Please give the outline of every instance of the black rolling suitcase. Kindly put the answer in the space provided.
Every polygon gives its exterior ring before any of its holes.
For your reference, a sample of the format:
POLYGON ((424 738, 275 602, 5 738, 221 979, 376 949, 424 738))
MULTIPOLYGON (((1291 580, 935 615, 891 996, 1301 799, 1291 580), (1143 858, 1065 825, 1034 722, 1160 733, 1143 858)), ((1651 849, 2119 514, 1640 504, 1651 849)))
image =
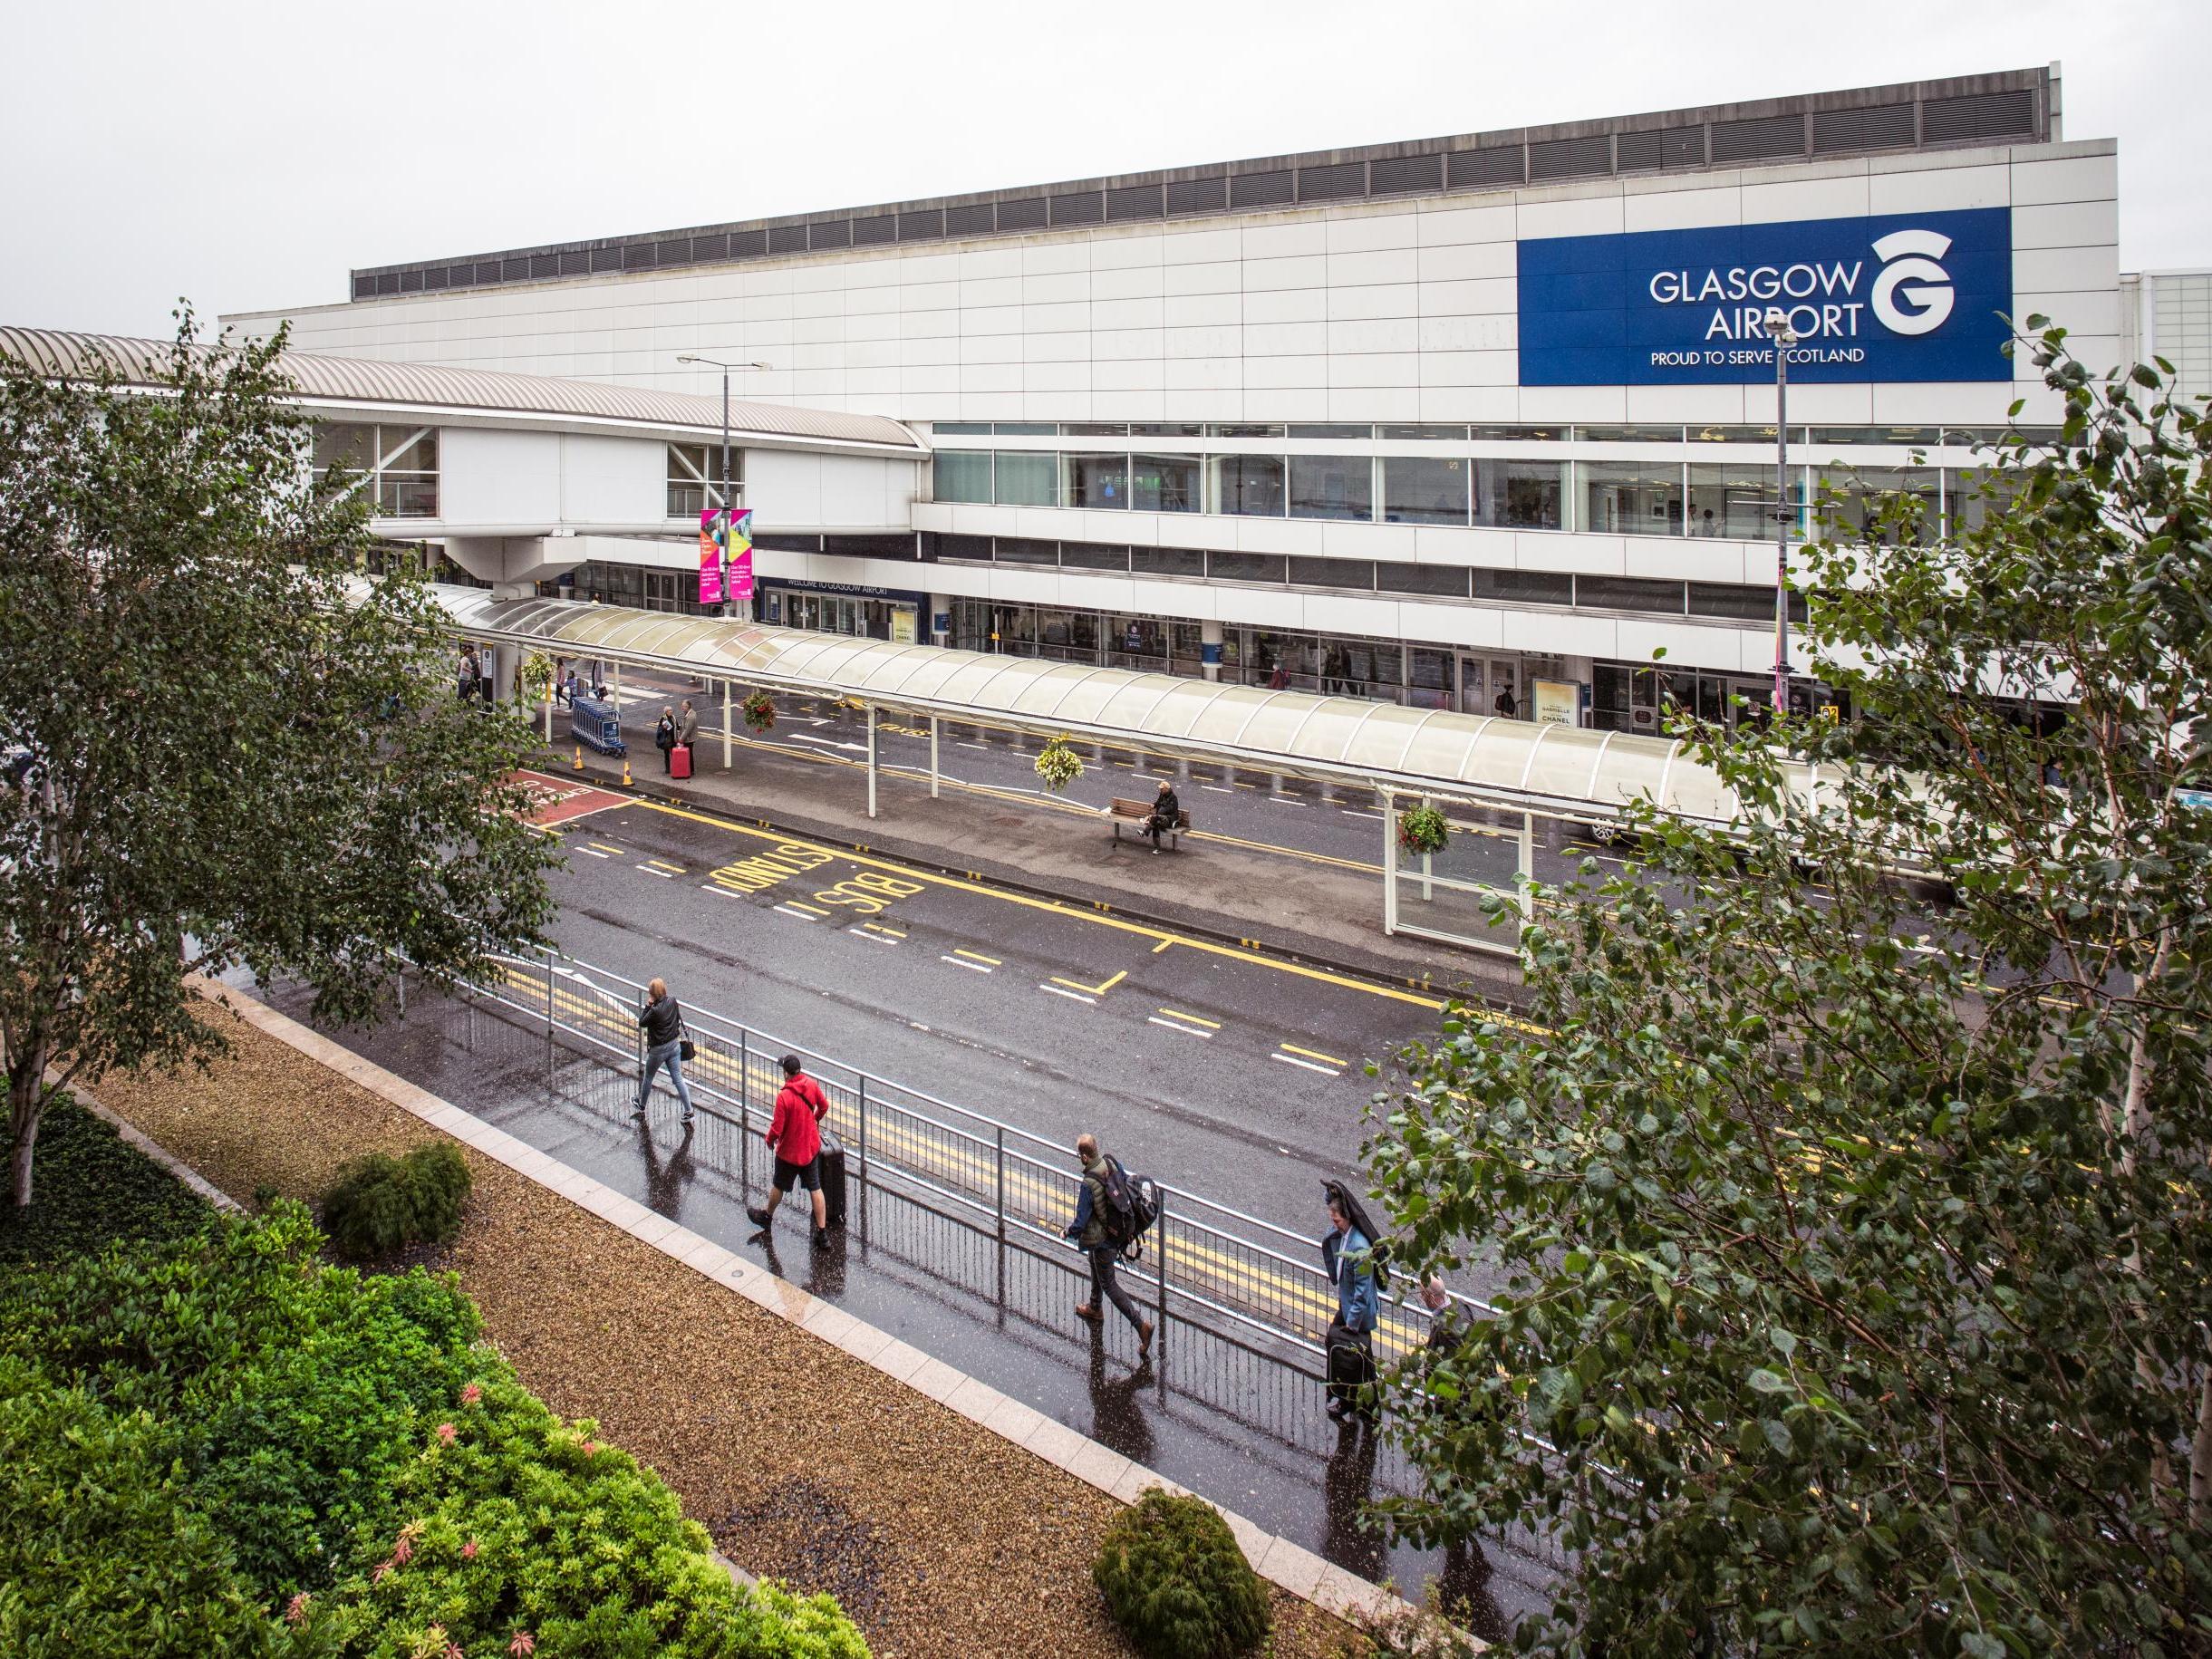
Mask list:
POLYGON ((1363 1406, 1362 1393, 1376 1378, 1372 1336, 1368 1333, 1349 1331, 1340 1321, 1332 1321, 1326 1340, 1327 1380, 1326 1391, 1328 1400, 1341 1410, 1359 1409, 1363 1406))
POLYGON ((818 1155, 818 1173, 825 1201, 826 1220, 830 1227, 844 1227, 847 1212, 846 1154, 843 1144, 832 1132, 825 1128, 820 1131, 821 1146, 818 1155))

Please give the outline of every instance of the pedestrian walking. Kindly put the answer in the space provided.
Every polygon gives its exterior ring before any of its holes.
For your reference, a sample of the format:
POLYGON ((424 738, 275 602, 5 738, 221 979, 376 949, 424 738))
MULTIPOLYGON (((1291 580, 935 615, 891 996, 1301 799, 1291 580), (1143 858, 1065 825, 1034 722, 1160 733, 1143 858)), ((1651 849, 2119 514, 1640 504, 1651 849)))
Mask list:
POLYGON ((770 1196, 765 1208, 747 1207, 748 1217, 758 1229, 768 1229, 777 1208, 795 1185, 809 1191, 813 1220, 812 1244, 818 1249, 829 1246, 826 1198, 820 1182, 821 1125, 828 1112, 828 1101, 818 1082, 806 1074, 797 1055, 785 1055, 780 1063, 786 1080, 777 1097, 766 1143, 775 1158, 770 1196))
POLYGON ((1319 1240, 1323 1264, 1337 1297, 1337 1314, 1327 1336, 1328 1415, 1338 1419, 1365 1407, 1361 1394, 1374 1380, 1373 1336, 1379 1316, 1379 1288, 1386 1275, 1376 1245, 1379 1235, 1359 1202, 1343 1183, 1333 1180, 1322 1182, 1331 1230, 1319 1240))
POLYGON ((644 1035, 646 1052, 633 1117, 642 1120, 655 1074, 665 1066, 681 1107, 681 1123, 688 1127, 693 1122, 693 1107, 681 1066, 690 1045, 679 1003, 669 992, 664 980, 656 977, 648 985, 648 999, 638 1016, 638 1024, 644 1035))
POLYGON ((1118 1279, 1117 1266, 1123 1249, 1132 1239, 1135 1212, 1129 1180, 1118 1162, 1102 1152, 1095 1136, 1087 1133, 1078 1137, 1074 1149, 1083 1173, 1076 1216, 1063 1235, 1076 1242, 1088 1259, 1092 1288, 1091 1301, 1077 1305, 1076 1316, 1095 1324, 1103 1320, 1103 1304, 1110 1300, 1138 1334, 1139 1353, 1148 1355, 1154 1331, 1154 1323, 1142 1316, 1118 1279))
POLYGON ((1155 856, 1162 851, 1161 843, 1163 835, 1175 831, 1180 825, 1181 811, 1179 799, 1171 783, 1165 779, 1161 779, 1151 815, 1145 822, 1145 832, 1153 842, 1152 851, 1155 856))
POLYGON ((672 751, 677 742, 677 728, 672 710, 665 706, 655 728, 654 744, 662 755, 664 774, 672 772, 672 751))

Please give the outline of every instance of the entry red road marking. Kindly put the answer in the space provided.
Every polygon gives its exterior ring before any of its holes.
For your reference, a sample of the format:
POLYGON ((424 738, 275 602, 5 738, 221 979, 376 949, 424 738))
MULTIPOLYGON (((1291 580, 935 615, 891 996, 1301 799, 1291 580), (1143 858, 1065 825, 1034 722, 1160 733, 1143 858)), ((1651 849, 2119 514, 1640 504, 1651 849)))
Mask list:
POLYGON ((533 771, 519 771, 513 779, 529 792, 535 805, 529 821, 541 825, 567 822, 627 802, 628 797, 596 786, 533 771))

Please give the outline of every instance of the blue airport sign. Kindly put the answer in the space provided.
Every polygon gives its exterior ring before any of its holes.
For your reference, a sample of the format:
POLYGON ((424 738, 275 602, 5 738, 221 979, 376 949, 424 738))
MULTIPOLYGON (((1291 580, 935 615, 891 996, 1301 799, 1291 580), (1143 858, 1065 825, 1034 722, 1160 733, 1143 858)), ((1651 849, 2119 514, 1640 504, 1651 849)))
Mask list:
POLYGON ((1526 240, 1518 243, 1519 369, 1522 386, 1744 384, 1772 381, 1775 362, 1763 321, 1771 306, 1785 307, 1798 339, 1787 359, 1792 380, 1816 382, 2004 381, 2013 377, 2004 315, 2013 310, 2010 209, 1988 208, 1526 240))

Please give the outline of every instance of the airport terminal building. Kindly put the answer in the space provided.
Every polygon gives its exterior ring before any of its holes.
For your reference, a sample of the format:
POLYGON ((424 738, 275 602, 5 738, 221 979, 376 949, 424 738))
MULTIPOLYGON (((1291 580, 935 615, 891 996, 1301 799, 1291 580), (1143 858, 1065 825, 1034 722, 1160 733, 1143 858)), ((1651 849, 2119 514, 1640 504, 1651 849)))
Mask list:
MULTIPOLYGON (((1762 318, 1787 307, 1791 506, 1832 487, 1865 511, 1885 491, 1917 497, 1931 527, 1973 521, 1975 443, 2055 420, 2055 401, 2005 350, 2008 317, 2049 314, 2100 371, 2131 349, 2118 261, 2116 145, 2064 140, 2055 68, 1096 178, 358 270, 346 302, 226 318, 251 335, 289 321, 299 351, 719 397, 721 371, 679 356, 728 360, 739 400, 895 422, 920 445, 822 452, 739 443, 731 473, 755 526, 758 615, 780 623, 1641 730, 1670 698, 1710 715, 1770 693, 1776 523, 1775 363, 1762 318)), ((547 522, 523 563, 478 556, 517 530, 497 499, 440 503, 437 451, 414 457, 420 531, 484 582, 617 603, 696 609, 697 519, 720 472, 713 445, 634 439, 630 465, 665 482, 666 525, 572 538, 547 522)), ((553 434, 478 432, 526 471, 553 434)), ((409 515, 394 507, 379 529, 405 538, 409 515)))

